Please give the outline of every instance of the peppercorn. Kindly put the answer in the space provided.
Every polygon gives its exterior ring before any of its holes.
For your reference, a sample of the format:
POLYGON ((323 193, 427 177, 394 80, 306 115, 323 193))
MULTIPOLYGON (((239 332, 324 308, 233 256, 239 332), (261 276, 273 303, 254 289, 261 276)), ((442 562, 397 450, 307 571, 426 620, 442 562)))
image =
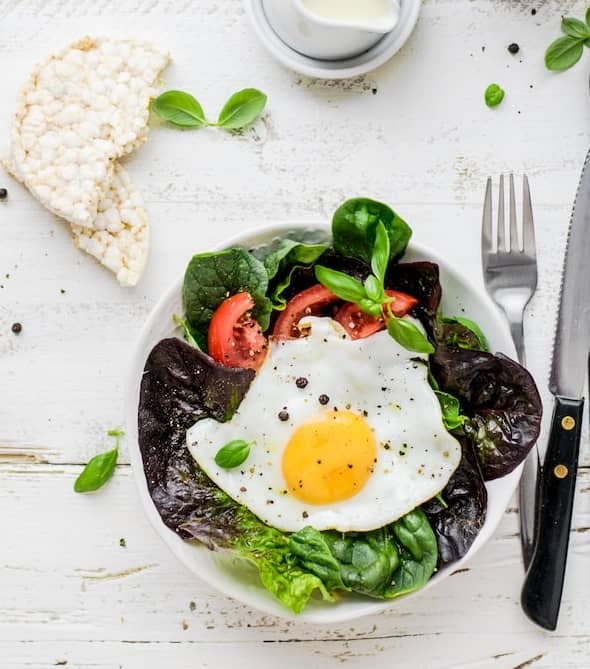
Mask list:
POLYGON ((20 334, 22 330, 22 324, 18 322, 14 322, 16 323, 13 323, 11 329, 14 334, 20 334))
POLYGON ((304 377, 300 377, 296 379, 296 386, 301 389, 305 388, 308 384, 308 379, 304 377))
POLYGON ((519 52, 520 48, 518 44, 516 43, 511 43, 508 47, 508 51, 512 54, 516 54, 519 52))
POLYGON ((325 405, 328 404, 329 400, 329 399, 328 395, 324 394, 323 394, 319 396, 318 400, 321 405, 325 405))
POLYGON ((5 188, 0 188, 0 200, 6 199, 8 194, 7 189, 5 188))
POLYGON ((283 410, 279 412, 278 416, 279 420, 283 421, 283 422, 288 420, 289 419, 289 415, 287 411, 283 410))

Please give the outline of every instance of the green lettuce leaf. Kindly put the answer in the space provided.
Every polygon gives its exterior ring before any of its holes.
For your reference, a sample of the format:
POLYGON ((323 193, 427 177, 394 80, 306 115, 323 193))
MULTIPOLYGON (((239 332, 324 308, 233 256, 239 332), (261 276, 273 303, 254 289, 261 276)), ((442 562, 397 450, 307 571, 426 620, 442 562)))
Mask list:
POLYGON ((252 563, 258 570, 263 585, 286 606, 297 614, 301 612, 316 589, 324 599, 330 601, 334 599, 325 583, 316 575, 298 565, 288 536, 275 529, 265 525, 253 514, 243 507, 239 511, 238 525, 239 531, 232 541, 231 547, 241 557, 252 563))

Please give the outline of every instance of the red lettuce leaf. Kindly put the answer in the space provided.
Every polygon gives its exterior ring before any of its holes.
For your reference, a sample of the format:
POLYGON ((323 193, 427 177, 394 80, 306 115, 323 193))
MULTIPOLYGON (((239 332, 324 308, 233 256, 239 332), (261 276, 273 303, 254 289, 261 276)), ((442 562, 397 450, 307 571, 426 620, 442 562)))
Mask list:
POLYGON ((152 350, 146 362, 141 384, 138 417, 139 442, 149 492, 164 523, 185 539, 196 538, 211 547, 227 545, 238 532, 239 507, 213 483, 195 463, 186 446, 186 430, 201 418, 210 417, 223 421, 229 419, 243 398, 254 376, 254 371, 222 367, 197 349, 176 338, 161 340, 152 350))
POLYGON ((441 493, 443 504, 436 497, 423 506, 436 535, 439 553, 439 567, 456 561, 466 554, 477 536, 485 521, 487 508, 487 492, 477 457, 469 440, 464 437, 459 438, 462 449, 462 457, 458 467, 441 493))
POLYGON ((463 413, 468 416, 462 428, 475 447, 485 480, 490 480, 507 475, 523 461, 538 438, 542 413, 542 404, 536 385, 531 375, 522 366, 503 355, 444 346, 438 346, 430 361, 432 373, 443 391, 451 393, 460 400, 463 413))

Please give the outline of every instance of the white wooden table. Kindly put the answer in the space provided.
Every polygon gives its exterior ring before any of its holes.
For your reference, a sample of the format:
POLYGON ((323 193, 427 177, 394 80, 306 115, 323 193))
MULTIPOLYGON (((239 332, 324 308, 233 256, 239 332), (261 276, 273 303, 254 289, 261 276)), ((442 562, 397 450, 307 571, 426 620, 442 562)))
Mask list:
POLYGON ((145 276, 137 290, 122 290, 105 270, 72 247, 67 230, 6 175, 0 177, 10 196, 0 209, 0 669, 45 669, 54 666, 134 669, 216 667, 366 667, 550 669, 590 667, 590 457, 585 433, 566 584, 558 631, 544 634, 525 619, 518 604, 522 578, 516 505, 510 505, 494 538, 465 569, 423 596, 396 604, 390 613, 341 626, 313 627, 260 615, 218 594, 187 572, 167 550, 143 517, 125 450, 112 483, 94 497, 73 494, 72 482, 89 456, 106 447, 104 431, 121 424, 124 369, 142 322, 168 284, 182 272, 190 255, 249 225, 282 219, 327 217, 343 198, 364 193, 391 202, 412 224, 416 240, 434 247, 479 283, 479 226, 485 176, 511 170, 529 173, 534 198, 540 262, 540 287, 529 312, 527 335, 530 365, 545 393, 559 274, 569 214, 590 131, 589 52, 575 69, 557 76, 543 69, 543 50, 558 33, 561 12, 582 17, 587 3, 573 0, 426 0, 418 27, 401 54, 373 74, 346 82, 310 81, 273 63, 250 29, 240 0, 0 0, 0 143, 7 139, 16 92, 38 58, 87 33, 145 36, 170 49, 175 61, 166 74, 166 85, 192 91, 213 115, 231 92, 245 86, 258 86, 270 95, 267 115, 241 138, 206 130, 187 134, 159 127, 127 166, 143 190, 153 226, 153 248, 145 276), (494 80, 508 91, 502 107, 490 111, 483 103, 483 89, 494 80), (505 47, 514 40, 522 46, 519 55, 510 55, 505 47), (16 320, 24 325, 20 336, 10 331, 16 320))

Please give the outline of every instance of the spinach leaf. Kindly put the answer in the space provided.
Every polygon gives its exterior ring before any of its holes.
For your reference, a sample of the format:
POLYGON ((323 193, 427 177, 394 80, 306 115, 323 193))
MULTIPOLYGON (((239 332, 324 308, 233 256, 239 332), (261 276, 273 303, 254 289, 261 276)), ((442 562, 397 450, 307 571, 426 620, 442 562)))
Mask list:
POLYGON ((390 247, 389 260, 394 260, 402 256, 406 249, 411 236, 411 230, 407 223, 385 204, 366 198, 356 198, 345 201, 334 213, 332 224, 333 243, 335 251, 342 255, 357 258, 369 264, 371 263, 376 234, 376 229, 379 222, 383 223, 389 239, 390 247))
POLYGON ((119 453, 120 439, 124 434, 123 430, 114 429, 107 432, 108 436, 115 437, 115 446, 112 450, 96 455, 87 463, 82 471, 77 478, 74 484, 74 491, 78 493, 86 493, 95 491, 101 488, 114 474, 119 453))
POLYGON ((352 591, 374 597, 383 598, 384 592, 391 582, 392 575, 399 564, 399 558, 396 546, 392 540, 387 527, 365 533, 348 533, 343 535, 328 531, 324 535, 332 553, 340 563, 342 579, 345 586, 352 591))
POLYGON ((456 346, 463 349, 474 350, 488 351, 488 344, 485 336, 478 324, 471 320, 463 317, 442 317, 440 320, 441 326, 438 333, 437 339, 446 346, 456 346))
POLYGON ((307 570, 319 577, 329 590, 336 588, 341 589, 346 589, 340 571, 341 565, 332 552, 326 538, 322 533, 310 526, 308 526, 289 536, 290 547, 294 555, 296 555, 300 564, 307 570))
POLYGON ((451 431, 457 429, 462 426, 467 417, 460 413, 460 404, 458 399, 452 395, 435 389, 435 393, 441 406, 443 420, 446 430, 451 431))
POLYGON ((391 585, 385 589, 384 597, 389 599, 418 590, 426 584, 436 569, 438 554, 436 537, 425 513, 420 509, 416 509, 401 518, 393 524, 393 533, 400 549, 399 560, 401 565, 394 571, 391 585))
POLYGON ((221 303, 229 296, 245 291, 251 294, 256 304, 253 314, 263 330, 268 328, 272 306, 266 295, 269 280, 264 266, 259 260, 243 249, 234 248, 225 251, 201 254, 193 256, 185 273, 183 288, 183 299, 186 319, 192 335, 202 350, 206 350, 207 332, 209 323, 214 312, 221 303))
POLYGON ((259 90, 251 88, 247 88, 237 92, 230 97, 220 112, 217 125, 226 130, 240 130, 254 122, 263 111, 267 101, 267 96, 259 90))
POLYGON ((285 292, 290 285, 292 276, 297 269, 310 268, 326 251, 329 247, 325 244, 308 244, 289 239, 279 239, 267 247, 252 250, 253 255, 263 262, 268 275, 269 283, 268 294, 275 310, 284 310, 287 302, 285 292))
POLYGON ((444 503, 435 497, 424 505, 423 509, 428 517, 437 539, 440 566, 455 562, 466 554, 475 540, 485 521, 487 508, 487 492, 477 457, 468 439, 464 437, 458 437, 462 448, 462 457, 458 467, 441 493, 444 503))
POLYGON ((363 533, 320 532, 310 527, 305 528, 290 537, 292 547, 301 565, 319 577, 330 588, 343 589, 376 598, 393 598, 420 588, 428 581, 436 566, 438 553, 435 535, 424 512, 419 509, 415 509, 389 527, 363 533))

